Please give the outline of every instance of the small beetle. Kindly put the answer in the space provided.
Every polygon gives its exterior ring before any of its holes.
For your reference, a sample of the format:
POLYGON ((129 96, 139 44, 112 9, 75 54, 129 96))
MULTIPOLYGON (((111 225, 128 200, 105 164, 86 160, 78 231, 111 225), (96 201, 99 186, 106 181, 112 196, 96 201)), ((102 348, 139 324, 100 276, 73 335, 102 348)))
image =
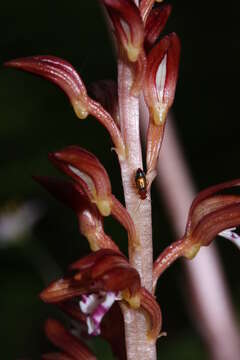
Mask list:
POLYGON ((144 200, 147 198, 147 182, 145 172, 140 168, 138 168, 135 175, 135 184, 138 191, 138 193, 141 199, 144 200))

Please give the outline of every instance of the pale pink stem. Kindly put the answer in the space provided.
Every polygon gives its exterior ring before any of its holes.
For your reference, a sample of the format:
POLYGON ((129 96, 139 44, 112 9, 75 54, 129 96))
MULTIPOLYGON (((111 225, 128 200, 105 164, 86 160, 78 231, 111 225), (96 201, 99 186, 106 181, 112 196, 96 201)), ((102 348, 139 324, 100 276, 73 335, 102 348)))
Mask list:
MULTIPOLYGON (((212 246, 207 248, 203 248, 193 261, 184 261, 191 293, 191 299, 194 299, 193 306, 193 311, 196 324, 200 331, 207 345, 211 355, 210 358, 215 360, 238 359, 240 355, 240 336, 223 274, 221 265, 219 261, 215 246, 212 246)), ((172 123, 172 119, 168 119, 168 123, 158 165, 157 186, 163 195, 178 236, 183 234, 189 208, 195 193, 193 185, 182 154, 181 148, 177 141, 175 132, 172 123)))
MULTIPOLYGON (((137 192, 134 182, 135 173, 138 168, 142 168, 142 156, 139 127, 139 99, 130 94, 133 82, 133 75, 129 66, 119 59, 118 70, 118 86, 119 110, 121 130, 124 143, 126 147, 126 160, 120 162, 125 199, 126 207, 134 222, 139 242, 139 246, 132 251, 132 246, 129 247, 129 261, 138 271, 141 277, 142 285, 152 293, 152 234, 151 211, 151 203, 149 199, 141 200, 137 192)), ((147 338, 147 323, 145 318, 142 314, 123 305, 122 307, 125 325, 125 332, 127 355, 128 360, 142 359, 147 360, 152 360, 156 359, 156 348, 154 342, 150 342, 147 338)))

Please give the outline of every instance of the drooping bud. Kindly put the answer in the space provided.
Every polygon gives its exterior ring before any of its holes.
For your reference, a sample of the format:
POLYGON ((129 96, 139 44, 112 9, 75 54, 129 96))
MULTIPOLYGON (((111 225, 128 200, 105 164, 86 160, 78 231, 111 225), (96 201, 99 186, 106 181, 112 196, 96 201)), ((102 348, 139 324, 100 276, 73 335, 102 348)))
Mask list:
POLYGON ((47 319, 45 326, 45 332, 50 341, 57 347, 61 349, 64 353, 45 354, 42 358, 45 360, 87 360, 96 360, 96 358, 86 345, 84 344, 77 338, 67 331, 61 323, 56 320, 52 319, 47 319))
POLYGON ((70 100, 77 116, 81 119, 85 119, 90 114, 97 118, 102 125, 106 128, 110 135, 114 144, 120 160, 125 159, 125 148, 120 131, 111 116, 100 104, 89 98, 85 86, 80 77, 72 65, 65 60, 52 56, 35 56, 31 57, 21 58, 9 61, 5 63, 6 66, 15 68, 33 73, 43 77, 58 85, 66 94, 70 100))
POLYGON ((159 7, 153 8, 150 12, 145 25, 145 35, 144 44, 146 51, 149 51, 156 41, 163 30, 165 26, 172 9, 172 6, 169 4, 161 4, 159 7))
POLYGON ((102 0, 107 10, 113 25, 118 44, 120 56, 122 54, 126 54, 127 58, 130 62, 135 62, 137 61, 142 49, 144 37, 144 29, 143 24, 140 13, 138 8, 133 1, 129 0, 102 0))
POLYGON ((65 60, 52 56, 34 56, 32 57, 20 58, 6 62, 5 65, 9 67, 12 67, 30 72, 36 74, 45 78, 51 81, 56 84, 65 92, 69 99, 77 115, 81 119, 85 119, 88 115, 88 98, 86 89, 80 77, 72 65, 65 60))
POLYGON ((76 214, 78 218, 80 232, 87 238, 92 251, 96 251, 102 248, 109 248, 114 250, 119 251, 118 247, 112 240, 104 231, 102 217, 96 207, 96 205, 91 202, 87 195, 80 186, 79 184, 67 181, 61 181, 57 180, 47 177, 38 176, 33 178, 47 189, 57 200, 59 200, 72 209, 76 214))
POLYGON ((194 200, 190 208, 185 232, 184 236, 179 240, 167 247, 154 263, 153 272, 153 282, 155 287, 158 278, 166 268, 172 264, 175 260, 181 256, 191 259, 195 257, 202 245, 203 246, 208 246, 218 234, 227 238, 226 234, 222 234, 224 230, 228 230, 228 236, 229 234, 229 229, 234 228, 240 225, 240 195, 218 194, 224 190, 229 190, 240 186, 240 179, 235 180, 219 184, 208 188, 199 193, 194 200))
POLYGON ((109 178, 105 169, 94 155, 84 149, 77 146, 70 146, 60 151, 49 154, 49 159, 62 171, 71 177, 77 182, 78 182, 87 194, 90 200, 95 203, 98 209, 103 216, 107 216, 110 215, 112 206, 111 193, 111 186, 109 178))

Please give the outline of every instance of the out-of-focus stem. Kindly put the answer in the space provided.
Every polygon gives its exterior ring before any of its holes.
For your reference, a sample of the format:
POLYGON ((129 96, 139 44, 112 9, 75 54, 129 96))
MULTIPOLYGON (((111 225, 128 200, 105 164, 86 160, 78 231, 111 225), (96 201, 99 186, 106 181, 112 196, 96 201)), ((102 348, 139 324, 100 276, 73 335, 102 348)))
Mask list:
MULTIPOLYGON (((131 89, 133 81, 133 75, 129 66, 123 61, 119 59, 118 70, 118 86, 119 110, 121 130, 126 149, 127 160, 120 162, 126 207, 134 222, 139 242, 139 246, 132 251, 132 247, 129 247, 129 261, 138 271, 141 277, 142 285, 152 293, 152 234, 151 211, 151 203, 148 199, 142 200, 140 199, 134 184, 134 178, 137 168, 142 168, 142 156, 140 140, 139 123, 139 99, 131 94, 131 89)), ((144 315, 123 305, 122 307, 125 325, 125 332, 127 356, 128 360, 143 359, 148 360, 152 360, 156 359, 156 350, 155 343, 148 340, 147 335, 147 324, 144 315)))
MULTIPOLYGON (((190 288, 191 298, 194 299, 193 306, 193 310, 195 322, 203 337, 211 355, 210 358, 215 360, 238 359, 240 352, 240 334, 235 320, 231 303, 219 260, 214 246, 206 248, 202 248, 194 260, 184 262, 190 288)), ((158 169, 157 186, 163 195, 178 236, 183 234, 187 218, 188 211, 195 193, 193 185, 184 160, 180 146, 177 141, 174 129, 170 118, 168 123, 158 165, 158 169)))

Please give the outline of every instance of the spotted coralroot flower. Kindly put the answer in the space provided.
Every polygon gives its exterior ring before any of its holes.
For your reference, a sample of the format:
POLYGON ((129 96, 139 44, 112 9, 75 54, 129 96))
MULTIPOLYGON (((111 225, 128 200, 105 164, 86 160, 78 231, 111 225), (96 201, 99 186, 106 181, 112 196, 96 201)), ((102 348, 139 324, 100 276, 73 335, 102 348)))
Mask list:
POLYGON ((63 278, 52 283, 42 292, 40 296, 42 300, 48 303, 65 303, 67 309, 69 300, 73 300, 78 301, 79 307, 79 312, 85 315, 87 325, 89 334, 96 335, 100 334, 100 324, 103 317, 115 301, 125 300, 132 308, 139 308, 140 304, 140 277, 136 270, 130 266, 125 256, 115 251, 108 249, 103 249, 90 254, 71 265, 69 269, 69 273, 63 278))
POLYGON ((5 66, 11 67, 30 72, 43 77, 59 86, 65 93, 68 97, 78 118, 85 119, 89 114, 94 116, 108 131, 111 137, 120 161, 125 160, 125 148, 119 128, 111 116, 100 104, 89 97, 84 84, 77 72, 71 64, 65 60, 52 56, 35 56, 31 57, 21 58, 6 62, 5 66))
POLYGON ((41 358, 43 360, 95 360, 97 359, 84 343, 77 338, 64 328, 62 324, 56 320, 52 319, 47 319, 45 326, 45 332, 50 341, 57 347, 61 349, 62 352, 57 352, 44 354, 41 358))
MULTIPOLYGON (((109 330, 111 326, 113 318, 116 318, 116 311, 108 318, 103 323, 103 333, 101 333, 101 323, 106 314, 115 302, 124 303, 137 311, 142 311, 149 321, 149 329, 148 334, 149 340, 155 342, 160 333, 162 321, 160 308, 152 294, 145 289, 141 287, 139 274, 135 269, 130 266, 125 256, 115 251, 108 249, 103 249, 96 252, 92 253, 72 264, 69 269, 69 273, 65 277, 50 284, 40 295, 41 299, 48 303, 53 303, 58 305, 73 318, 87 325, 88 334, 93 335, 103 335, 112 344, 114 349, 118 348, 116 341, 109 330)), ((117 314, 118 319, 120 314, 117 314)))
POLYGON ((181 256, 191 259, 195 257, 201 246, 208 246, 218 234, 228 239, 239 241, 239 236, 234 231, 236 227, 240 225, 240 195, 237 195, 222 193, 224 191, 228 191, 240 186, 240 179, 236 179, 231 181, 219 184, 208 188, 199 193, 192 203, 189 213, 185 232, 184 236, 180 239, 166 248, 155 262, 153 271, 155 284, 162 272, 174 261, 181 256))
POLYGON ((61 182, 57 180, 44 177, 34 177, 40 183, 58 199, 67 205, 75 211, 78 217, 80 230, 88 239, 92 250, 98 250, 101 248, 110 248, 117 250, 118 248, 110 238, 105 233, 103 227, 103 217, 111 215, 128 231, 129 247, 132 248, 138 246, 138 239, 134 225, 131 217, 125 208, 115 197, 112 193, 110 180, 104 167, 94 155, 78 146, 70 146, 60 151, 49 154, 50 161, 60 170, 69 176, 73 182, 61 182))
POLYGON ((144 87, 144 98, 149 110, 149 123, 147 137, 147 167, 149 173, 155 169, 163 137, 167 114, 173 102, 174 98, 177 79, 180 53, 180 44, 178 36, 174 33, 166 36, 156 45, 152 49, 148 55, 147 67, 145 76, 144 87))

